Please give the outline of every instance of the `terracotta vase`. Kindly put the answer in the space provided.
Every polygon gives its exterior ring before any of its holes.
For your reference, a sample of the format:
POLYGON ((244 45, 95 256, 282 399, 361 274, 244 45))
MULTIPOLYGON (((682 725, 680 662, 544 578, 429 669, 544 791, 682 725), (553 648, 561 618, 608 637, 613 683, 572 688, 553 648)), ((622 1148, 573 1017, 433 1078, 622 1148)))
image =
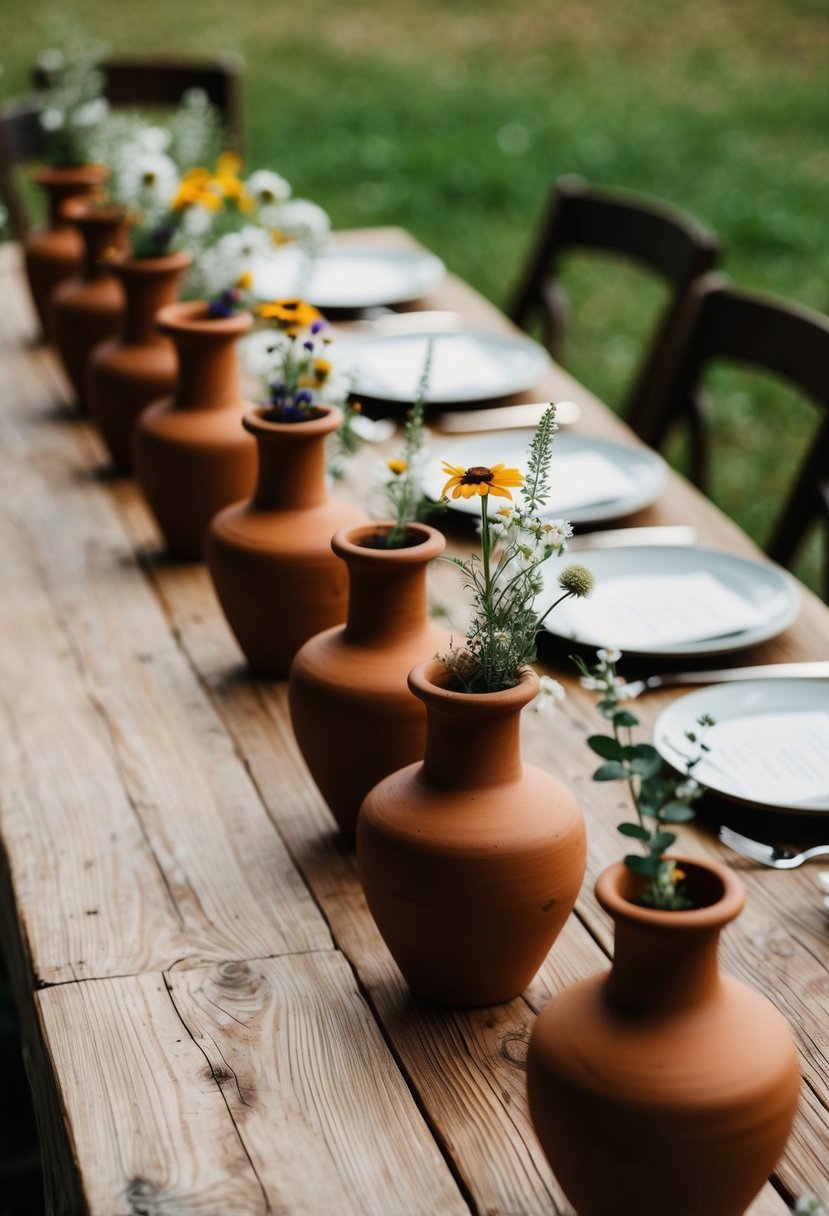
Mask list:
POLYGON ((259 473, 254 497, 223 510, 210 526, 207 543, 207 560, 221 606, 247 660, 255 671, 272 676, 287 676, 294 655, 311 636, 345 620, 347 605, 347 579, 345 567, 331 551, 331 533, 344 526, 364 521, 364 514, 350 503, 328 496, 325 483, 325 437, 339 426, 342 415, 336 408, 319 406, 319 417, 304 422, 280 423, 265 421, 259 408, 247 413, 243 424, 258 445, 259 473))
POLYGON ((122 329, 118 336, 98 345, 92 353, 87 364, 87 393, 90 415, 101 431, 117 470, 128 474, 132 469, 134 430, 138 416, 151 403, 174 392, 178 370, 178 361, 173 343, 156 326, 156 315, 161 308, 177 300, 180 281, 191 260, 189 253, 181 251, 154 258, 119 258, 112 262, 111 271, 124 289, 125 307, 122 329))
POLYGON ((585 872, 586 842, 582 814, 572 794, 551 774, 522 764, 519 738, 520 712, 538 693, 538 676, 525 668, 516 687, 492 693, 468 694, 449 690, 450 674, 442 664, 432 661, 415 666, 409 677, 410 689, 426 706, 427 735, 424 759, 385 778, 366 796, 356 826, 358 866, 369 908, 404 977, 416 994, 448 1005, 481 1006, 504 1002, 522 993, 543 961, 574 905, 585 872))
POLYGON ((157 314, 159 331, 173 341, 179 364, 176 392, 142 411, 135 428, 134 459, 135 473, 172 556, 187 559, 202 559, 208 523, 218 511, 252 491, 256 476, 256 444, 241 426, 242 415, 249 406, 242 397, 236 346, 237 340, 252 327, 253 318, 243 311, 226 318, 210 318, 205 301, 169 304, 157 314))
POLYGON ((75 390, 80 411, 86 412, 86 367, 88 358, 99 343, 117 335, 121 326, 124 309, 124 293, 121 285, 112 274, 108 264, 109 256, 126 248, 127 229, 120 209, 91 204, 83 198, 73 198, 64 203, 62 214, 79 229, 84 245, 84 260, 81 274, 59 283, 49 296, 50 331, 67 373, 75 390))
POLYGON ((639 881, 621 862, 602 873, 595 895, 615 921, 615 956, 611 970, 565 990, 539 1015, 530 1043, 528 1065, 529 1101, 535 1129, 560 1184, 580 1216, 617 1216, 621 1212, 652 1216, 669 1211, 679 1216, 741 1216, 763 1185, 784 1148, 797 1106, 800 1078, 798 1058, 787 1023, 765 997, 717 970, 719 931, 739 914, 744 902, 743 885, 729 869, 714 862, 680 861, 689 893, 699 906, 689 911, 658 911, 633 903, 639 881))
POLYGON ((330 543, 334 553, 346 564, 349 583, 347 622, 312 637, 297 654, 290 671, 290 710, 297 741, 312 775, 346 839, 353 840, 359 808, 367 792, 386 775, 424 756, 426 717, 423 704, 408 689, 407 676, 414 664, 449 648, 450 636, 445 628, 429 620, 426 596, 426 568, 445 548, 444 536, 433 528, 412 523, 407 532, 413 543, 401 548, 370 547, 376 535, 387 536, 392 524, 368 524, 338 532, 330 543))
POLYGON ((88 194, 101 185, 107 173, 103 165, 75 165, 70 166, 41 166, 33 172, 33 180, 46 194, 48 212, 46 225, 27 234, 23 241, 25 271, 37 314, 46 338, 50 337, 48 302, 52 290, 62 281, 81 274, 83 265, 83 240, 77 228, 63 218, 62 205, 70 198, 88 194))

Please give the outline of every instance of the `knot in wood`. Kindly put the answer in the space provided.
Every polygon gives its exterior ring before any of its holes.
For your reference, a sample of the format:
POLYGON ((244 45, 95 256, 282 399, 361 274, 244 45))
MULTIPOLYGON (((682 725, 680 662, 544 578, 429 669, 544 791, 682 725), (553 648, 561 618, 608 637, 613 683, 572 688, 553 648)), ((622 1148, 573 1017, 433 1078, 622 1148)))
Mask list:
POLYGON ((254 981, 254 975, 247 963, 240 961, 229 961, 219 964, 216 970, 217 981, 223 988, 238 989, 249 987, 254 981))
POLYGON ((504 1060, 516 1067, 525 1070, 528 1050, 528 1036, 509 1034, 503 1037, 499 1044, 499 1053, 504 1060))

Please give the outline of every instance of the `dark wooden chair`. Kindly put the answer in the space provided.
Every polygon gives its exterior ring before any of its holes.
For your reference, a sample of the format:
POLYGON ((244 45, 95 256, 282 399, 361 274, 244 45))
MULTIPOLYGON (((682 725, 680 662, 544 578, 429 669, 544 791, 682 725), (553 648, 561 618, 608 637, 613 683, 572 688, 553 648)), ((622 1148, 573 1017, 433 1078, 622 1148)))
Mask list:
MULTIPOLYGON (((566 299, 560 278, 561 256, 570 249, 599 250, 627 257, 657 273, 670 288, 670 295, 622 412, 635 431, 645 437, 653 414, 659 410, 688 319, 689 290, 692 284, 715 264, 721 250, 718 239, 686 215, 655 200, 593 188, 580 177, 568 176, 556 181, 549 205, 509 312, 512 320, 525 329, 540 321, 542 341, 560 362, 566 323, 566 299)), ((700 421, 694 424, 695 443, 700 421)))
MULTIPOLYGON (((228 52, 213 57, 197 59, 131 58, 111 58, 101 64, 105 79, 104 94, 112 106, 168 107, 177 105, 186 90, 200 88, 222 116, 228 147, 240 152, 244 151, 244 128, 242 86, 243 62, 239 56, 228 52)), ((39 123, 40 104, 35 96, 0 105, 0 196, 8 209, 11 231, 18 239, 24 236, 32 224, 16 175, 16 167, 22 162, 38 159, 42 152, 43 136, 39 123)), ((40 67, 32 71, 32 84, 41 89, 48 83, 48 75, 40 67)))
MULTIPOLYGON (((722 275, 710 274, 693 287, 692 323, 661 413, 651 420, 650 441, 660 447, 673 424, 677 412, 702 417, 709 409, 702 382, 710 364, 723 361, 733 362, 778 375, 809 398, 823 414, 766 545, 767 554, 782 565, 791 566, 810 527, 818 519, 829 525, 829 318, 788 301, 735 289, 722 275)), ((829 602, 829 527, 825 527, 824 597, 829 602)))

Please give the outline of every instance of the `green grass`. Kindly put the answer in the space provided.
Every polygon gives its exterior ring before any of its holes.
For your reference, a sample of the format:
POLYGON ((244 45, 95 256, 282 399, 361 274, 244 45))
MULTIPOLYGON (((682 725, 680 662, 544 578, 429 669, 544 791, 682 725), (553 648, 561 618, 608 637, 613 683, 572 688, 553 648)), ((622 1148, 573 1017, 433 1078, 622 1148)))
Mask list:
MULTIPOLYGON (((75 22, 116 50, 210 51, 232 46, 248 63, 247 101, 252 164, 270 164, 330 211, 337 227, 400 222, 493 300, 505 305, 551 182, 563 172, 579 172, 593 182, 647 192, 683 206, 720 234, 725 246, 725 268, 734 280, 829 312, 829 246, 826 213, 829 20, 822 0, 700 0, 693 6, 631 0, 623 7, 610 0, 497 0, 424 0, 416 6, 399 0, 321 0, 312 6, 218 0, 173 6, 164 0, 125 5, 79 0, 63 7, 75 22)), ((724 376, 715 378, 718 453, 714 497, 761 541, 779 493, 805 443, 812 419, 775 386, 724 376)), ((612 262, 573 266, 567 274, 574 306, 567 365, 611 405, 620 403, 660 297, 650 280, 612 262)), ((19 92, 36 51, 53 40, 48 27, 54 0, 30 0, 24 24, 6 0, 0 16, 7 93, 19 92)))

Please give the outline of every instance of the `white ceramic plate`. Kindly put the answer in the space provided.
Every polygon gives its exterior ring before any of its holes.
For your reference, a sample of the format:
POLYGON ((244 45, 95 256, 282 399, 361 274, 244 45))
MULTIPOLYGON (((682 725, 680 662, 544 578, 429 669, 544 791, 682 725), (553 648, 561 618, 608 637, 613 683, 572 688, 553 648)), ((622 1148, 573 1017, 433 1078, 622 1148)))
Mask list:
MULTIPOLYGON (((667 477, 667 467, 660 456, 648 449, 584 436, 558 434, 555 439, 551 464, 551 496, 543 514, 553 517, 563 517, 574 523, 598 523, 624 517, 651 504, 662 493, 667 477)), ((523 470, 532 433, 525 430, 453 437, 435 436, 430 444, 435 453, 434 470, 430 468, 424 489, 431 497, 438 498, 447 478, 440 471, 442 460, 465 467, 500 463, 523 470)), ((450 500, 450 508, 479 516, 481 500, 461 498, 450 500)))
MULTIPOLYGON (((597 585, 588 600, 568 599, 553 611, 544 625, 554 635, 593 647, 616 646, 625 653, 656 656, 702 656, 736 651, 776 636, 791 624, 799 609, 799 592, 795 580, 778 566, 766 561, 695 546, 634 546, 622 548, 578 552, 575 559, 594 573, 597 585)), ((554 592, 561 563, 549 563, 544 567, 549 597, 554 592)))
POLYGON ((716 794, 755 806, 796 813, 829 814, 829 680, 777 679, 711 686, 677 699, 660 714, 654 726, 654 744, 671 765, 683 772, 683 758, 689 746, 684 732, 698 730, 697 721, 702 714, 711 714, 716 724, 705 734, 710 750, 695 769, 695 776, 716 794))
POLYGON ((337 367, 350 371, 354 394, 390 402, 408 404, 414 400, 420 382, 429 342, 434 342, 432 369, 427 399, 429 403, 447 404, 498 399, 534 387, 542 378, 550 363, 549 355, 539 344, 529 339, 466 331, 442 332, 379 335, 338 341, 330 356, 337 359, 337 367))
POLYGON ((352 248, 323 250, 309 265, 298 246, 286 245, 267 260, 259 262, 254 269, 254 294, 262 300, 298 295, 321 309, 352 309, 395 305, 417 300, 433 291, 445 275, 445 266, 439 258, 425 251, 388 251, 352 248))

